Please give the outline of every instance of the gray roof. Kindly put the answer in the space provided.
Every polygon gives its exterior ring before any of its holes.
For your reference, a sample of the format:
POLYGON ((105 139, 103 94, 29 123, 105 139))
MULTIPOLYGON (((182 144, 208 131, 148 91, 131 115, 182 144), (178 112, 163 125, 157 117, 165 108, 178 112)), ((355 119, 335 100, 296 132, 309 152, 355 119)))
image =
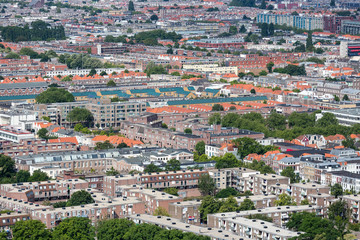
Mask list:
POLYGON ((17 88, 21 89, 32 88, 39 88, 44 87, 42 88, 47 88, 48 86, 46 82, 27 82, 25 83, 16 83, 4 84, 0 84, 0 90, 14 89, 17 88))

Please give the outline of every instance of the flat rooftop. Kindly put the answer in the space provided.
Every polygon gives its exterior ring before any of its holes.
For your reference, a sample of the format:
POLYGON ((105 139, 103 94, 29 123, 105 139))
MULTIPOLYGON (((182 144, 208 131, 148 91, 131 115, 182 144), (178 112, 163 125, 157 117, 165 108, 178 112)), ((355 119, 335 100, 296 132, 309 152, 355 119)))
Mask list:
POLYGON ((181 222, 180 220, 174 218, 161 216, 155 216, 144 214, 138 214, 136 215, 132 215, 128 217, 130 219, 136 222, 147 223, 153 224, 161 227, 165 227, 168 229, 175 229, 180 230, 186 232, 191 232, 198 235, 202 235, 221 240, 251 240, 245 237, 241 237, 232 232, 223 230, 216 228, 210 228, 202 227, 181 222))
POLYGON ((321 207, 320 206, 312 205, 301 205, 297 206, 289 206, 269 207, 261 209, 244 211, 222 213, 210 214, 221 219, 237 217, 242 217, 250 215, 259 214, 268 214, 286 212, 293 212, 311 210, 321 209, 321 207))

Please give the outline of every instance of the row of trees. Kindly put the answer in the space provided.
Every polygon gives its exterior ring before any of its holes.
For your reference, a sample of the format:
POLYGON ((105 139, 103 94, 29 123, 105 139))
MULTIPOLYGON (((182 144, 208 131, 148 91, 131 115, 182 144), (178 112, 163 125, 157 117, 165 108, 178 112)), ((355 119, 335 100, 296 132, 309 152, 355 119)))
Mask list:
POLYGON ((324 113, 322 118, 316 121, 316 114, 321 112, 317 111, 311 114, 294 112, 287 117, 281 114, 273 112, 266 119, 259 113, 250 113, 242 115, 234 113, 229 113, 222 117, 220 114, 215 113, 209 117, 209 124, 220 124, 225 127, 235 127, 241 129, 246 129, 258 132, 263 132, 266 137, 276 137, 283 138, 287 140, 291 140, 303 134, 318 134, 327 136, 330 135, 341 134, 345 136, 348 136, 353 133, 360 133, 360 124, 356 124, 351 127, 341 126, 334 115, 330 113, 324 113))
POLYGON ((199 208, 200 216, 202 222, 206 223, 207 221, 207 216, 208 214, 219 213, 228 212, 241 211, 252 210, 256 209, 254 204, 251 200, 247 198, 242 202, 239 205, 236 200, 233 196, 231 196, 226 199, 218 199, 211 196, 208 196, 204 197, 199 208))
POLYGON ((351 229, 355 225, 349 224, 351 211, 346 202, 341 200, 340 200, 331 204, 328 210, 328 218, 323 218, 318 216, 314 213, 304 212, 293 213, 291 216, 289 221, 286 225, 286 227, 292 230, 296 231, 305 232, 296 239, 303 240, 308 239, 329 240, 346 239, 346 237, 350 237, 347 239, 356 239, 354 235, 349 234, 351 229))
POLYGON ((73 69, 89 69, 100 68, 104 66, 102 62, 98 59, 97 58, 93 58, 86 54, 68 54, 66 53, 59 56, 58 59, 59 62, 67 65, 68 68, 73 69))
MULTIPOLYGON (((92 240, 96 239, 101 240, 110 240, 114 239, 131 240, 176 240, 180 239, 187 240, 210 240, 210 238, 206 236, 196 235, 189 232, 184 232, 177 230, 167 230, 155 225, 147 224, 136 224, 130 220, 122 219, 118 219, 102 220, 95 228, 91 223, 91 219, 80 217, 72 217, 64 219, 63 221, 52 230, 46 229, 46 226, 41 222, 37 220, 17 221, 12 230, 14 240, 23 240, 27 239, 31 240, 44 239, 51 239, 58 240, 71 239, 92 240)), ((0 232, 0 240, 6 240, 6 234, 0 232)))
POLYGON ((30 27, 27 23, 24 27, 12 26, 0 27, 2 38, 6 41, 14 42, 25 41, 43 41, 51 39, 56 39, 58 40, 65 39, 65 32, 63 26, 57 26, 51 27, 50 24, 44 22, 44 21, 39 20, 31 23, 30 27))
MULTIPOLYGON (((166 164, 164 168, 165 168, 166 171, 176 171, 181 170, 180 166, 181 164, 179 160, 174 159, 170 159, 166 164)), ((163 169, 158 166, 154 164, 150 164, 145 167, 144 172, 149 173, 155 172, 159 172, 164 171, 163 169)))
POLYGON ((19 52, 20 55, 25 55, 30 56, 31 59, 40 59, 40 62, 46 62, 50 61, 51 58, 57 57, 57 55, 55 51, 51 50, 45 52, 40 54, 33 50, 34 49, 28 48, 22 48, 19 52))
POLYGON ((15 165, 15 161, 13 160, 8 156, 2 154, 1 156, 0 154, 0 184, 12 183, 29 182, 41 181, 45 181, 49 179, 48 175, 40 170, 35 170, 31 176, 29 171, 21 170, 17 171, 15 165))
POLYGON ((272 71, 285 74, 288 74, 292 76, 305 76, 306 74, 305 65, 298 66, 291 64, 290 64, 283 68, 276 68, 272 71))
POLYGON ((167 32, 163 30, 151 30, 153 31, 148 31, 142 32, 135 34, 134 39, 137 43, 144 43, 142 44, 154 46, 155 45, 159 45, 157 39, 169 39, 173 41, 174 42, 178 42, 182 37, 181 35, 176 33, 177 32, 167 32))
POLYGON ((35 100, 36 100, 37 103, 44 104, 52 103, 69 102, 74 102, 75 100, 74 96, 69 92, 66 90, 61 88, 51 87, 45 91, 36 96, 35 100))
POLYGON ((95 202, 90 193, 84 190, 80 190, 72 194, 70 199, 67 201, 53 203, 54 208, 66 207, 77 206, 93 203, 95 202))

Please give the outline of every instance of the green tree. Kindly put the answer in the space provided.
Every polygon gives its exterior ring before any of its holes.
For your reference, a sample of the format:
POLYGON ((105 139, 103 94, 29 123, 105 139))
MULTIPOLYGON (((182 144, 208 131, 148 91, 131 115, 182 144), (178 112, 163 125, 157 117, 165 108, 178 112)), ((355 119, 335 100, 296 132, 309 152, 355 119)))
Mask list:
POLYGON ((240 29, 239 30, 240 33, 246 33, 247 30, 246 29, 244 25, 241 25, 240 29))
MULTIPOLYGON (((106 71, 103 71, 98 75, 103 76, 107 75, 106 71)), ((108 81, 108 83, 109 83, 109 82, 108 81)))
POLYGON ((205 142, 203 141, 198 142, 195 146, 195 149, 198 154, 198 155, 202 156, 201 155, 205 154, 205 142))
POLYGON ((20 55, 23 55, 30 56, 31 59, 34 59, 39 58, 39 54, 37 52, 30 48, 22 48, 19 52, 20 55))
POLYGON ((339 197, 337 196, 342 196, 343 194, 343 189, 340 183, 334 183, 336 184, 332 185, 330 191, 331 191, 331 195, 334 195, 336 199, 337 198, 339 197))
POLYGON ((316 216, 315 213, 305 212, 292 213, 286 227, 294 231, 299 232, 305 232, 299 236, 298 239, 301 240, 311 239, 315 239, 317 235, 325 234, 325 240, 336 240, 340 236, 339 232, 335 229, 333 224, 330 220, 316 216))
POLYGON ((29 182, 31 182, 46 181, 50 179, 48 175, 46 174, 48 173, 43 172, 40 170, 35 170, 29 179, 29 182))
POLYGON ((9 179, 15 176, 16 172, 15 163, 15 161, 13 160, 8 156, 1 154, 0 157, 0 182, 4 182, 7 179, 9 179))
POLYGON ((151 163, 152 164, 147 165, 144 170, 145 173, 160 172, 163 170, 159 167, 151 163))
POLYGON ((240 203, 239 210, 241 211, 254 210, 255 208, 254 202, 247 198, 245 199, 244 200, 244 201, 240 203))
POLYGON ((128 11, 132 11, 131 12, 135 11, 135 9, 133 1, 129 1, 128 7, 128 11))
POLYGON ((67 240, 74 239, 89 240, 93 240, 95 236, 95 233, 94 228, 91 224, 91 220, 87 218, 83 217, 70 217, 72 218, 67 218, 63 220, 62 221, 53 231, 53 239, 58 240, 67 240))
POLYGON ((89 73, 88 76, 93 76, 98 72, 93 68, 92 68, 89 73))
POLYGON ((273 112, 267 119, 266 121, 268 126, 270 130, 285 130, 286 128, 286 120, 285 116, 282 115, 275 112, 273 112))
POLYGON ((188 128, 185 128, 184 131, 185 134, 187 134, 191 135, 192 133, 192 129, 188 128))
POLYGON ((51 233, 41 221, 37 220, 28 220, 24 221, 17 221, 12 229, 13 237, 14 240, 44 240, 51 239, 51 233))
POLYGON ((289 178, 290 178, 290 183, 295 183, 299 182, 299 180, 297 176, 294 171, 294 169, 290 166, 282 170, 281 175, 281 176, 285 176, 289 178))
POLYGON ((109 176, 115 176, 120 174, 120 172, 116 170, 112 167, 110 170, 106 171, 106 175, 109 176))
POLYGON ((47 133, 48 135, 48 130, 45 128, 41 128, 37 133, 38 137, 43 139, 47 139, 48 137, 47 133))
POLYGON ((268 73, 264 70, 263 70, 259 72, 259 76, 266 76, 267 74, 268 73))
POLYGON ((95 150, 113 149, 114 148, 113 144, 111 144, 109 140, 107 140, 103 142, 97 142, 95 145, 95 150))
POLYGON ((344 95, 342 100, 345 101, 350 101, 350 99, 346 93, 345 95, 344 95))
POLYGON ((235 189, 231 187, 227 187, 226 189, 223 189, 218 192, 215 196, 217 198, 227 198, 231 196, 236 196, 240 193, 235 190, 235 189))
POLYGON ((208 121, 209 125, 213 125, 213 124, 217 125, 221 123, 221 114, 219 113, 215 113, 210 116, 208 121))
POLYGON ((231 168, 238 167, 240 164, 238 159, 231 153, 227 153, 216 162, 215 167, 218 169, 227 168, 231 168))
POLYGON ((74 102, 75 100, 74 96, 69 92, 64 89, 54 87, 50 87, 45 91, 39 94, 35 99, 37 103, 51 103, 70 102, 74 102))
POLYGON ((221 206, 221 201, 218 200, 213 197, 208 195, 209 196, 206 196, 202 199, 201 204, 199 208, 200 216, 202 222, 206 223, 207 221, 207 215, 210 214, 219 212, 219 210, 221 206))
POLYGON ((167 163, 165 167, 166 170, 169 171, 176 171, 181 170, 180 165, 181 165, 179 160, 174 159, 170 159, 167 163))
POLYGON ((274 63, 272 62, 270 62, 266 64, 266 68, 267 68, 269 73, 272 73, 272 70, 274 66, 274 63))
POLYGON ((20 183, 23 182, 28 182, 30 177, 30 175, 29 171, 21 170, 19 170, 16 174, 16 182, 20 183))
POLYGON ((228 197, 225 201, 223 201, 219 210, 219 212, 230 212, 237 211, 238 207, 239 208, 238 204, 236 200, 233 196, 228 197))
POLYGON ((322 117, 316 122, 316 127, 324 128, 331 125, 336 125, 338 124, 338 120, 336 118, 334 114, 330 113, 324 113, 322 117))
POLYGON ((134 222, 131 221, 126 219, 109 219, 107 220, 100 221, 97 227, 97 239, 100 240, 119 240, 123 239, 123 237, 130 227, 134 226, 134 222))
POLYGON ((154 237, 162 231, 163 231, 161 227, 152 224, 148 224, 144 223, 146 224, 135 225, 130 228, 125 234, 123 238, 125 240, 145 240, 154 239, 154 237))
POLYGON ((311 203, 307 200, 309 199, 303 199, 300 203, 300 205, 308 205, 311 203))
POLYGON ((156 216, 170 216, 167 210, 163 207, 157 207, 154 211, 153 215, 156 216))
POLYGON ((123 142, 121 143, 116 147, 120 149, 123 148, 128 148, 129 146, 125 143, 123 142))
POLYGON ((331 0, 330 5, 331 7, 335 7, 336 5, 335 0, 331 0))
POLYGON ((107 86, 110 87, 116 87, 116 83, 112 80, 110 80, 107 82, 107 86))
POLYGON ((229 33, 232 35, 234 35, 238 33, 236 26, 230 26, 229 29, 229 33))
POLYGON ((296 204, 291 196, 285 193, 283 193, 278 196, 278 200, 275 200, 275 205, 278 206, 297 205, 296 204))
POLYGON ((265 0, 262 0, 261 5, 260 4, 259 9, 266 9, 267 5, 266 7, 266 3, 265 0))
POLYGON ((256 90, 255 89, 251 89, 250 92, 252 94, 256 94, 256 90))
POLYGON ((92 114, 88 109, 76 107, 69 112, 67 116, 67 120, 71 123, 81 123, 85 126, 88 127, 92 127, 93 125, 94 118, 92 114))
POLYGON ((151 21, 158 21, 159 18, 158 17, 156 14, 153 14, 150 18, 151 21))
POLYGON ((215 193, 216 189, 215 181, 211 178, 209 174, 205 174, 201 175, 198 181, 198 185, 199 191, 200 191, 202 195, 206 196, 207 195, 211 195, 212 197, 215 193))
POLYGON ((74 131, 81 132, 81 131, 84 127, 81 123, 77 123, 74 127, 74 131))
POLYGON ((162 123, 161 127, 165 129, 168 129, 168 127, 166 123, 162 123))
POLYGON ((212 106, 212 111, 224 111, 224 107, 223 106, 219 104, 216 104, 212 106))
POLYGON ((80 190, 72 194, 70 199, 68 200, 66 205, 67 207, 76 206, 93 203, 95 202, 90 193, 84 190, 80 190))
POLYGON ((312 32, 309 31, 308 34, 308 36, 306 40, 306 50, 310 52, 313 51, 314 51, 314 49, 312 37, 312 32))
POLYGON ((178 196, 178 189, 176 188, 165 188, 164 191, 165 192, 172 195, 177 196, 178 196))

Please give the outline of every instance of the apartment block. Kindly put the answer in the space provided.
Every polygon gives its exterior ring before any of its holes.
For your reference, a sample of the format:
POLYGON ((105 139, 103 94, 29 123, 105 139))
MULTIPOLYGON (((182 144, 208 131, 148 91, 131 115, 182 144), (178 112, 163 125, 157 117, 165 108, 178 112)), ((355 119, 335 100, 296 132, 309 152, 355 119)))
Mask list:
POLYGON ((0 184, 0 195, 6 198, 20 199, 24 201, 32 202, 55 199, 68 199, 70 196, 70 192, 71 190, 88 188, 88 184, 85 180, 77 179, 70 179, 62 181, 58 180, 54 180, 41 182, 31 182, 12 184, 0 184))
POLYGON ((21 221, 29 220, 30 219, 29 214, 25 213, 20 212, 22 211, 14 212, 12 212, 8 211, 10 212, 0 214, 0 231, 10 231, 10 227, 14 225, 15 225, 16 222, 21 221))
POLYGON ((273 174, 258 174, 254 175, 250 175, 247 188, 255 194, 270 194, 272 190, 272 186, 279 184, 279 185, 283 184, 288 185, 290 184, 290 179, 287 177, 282 176, 273 174))
POLYGON ((149 214, 153 214, 156 209, 160 207, 164 209, 168 212, 169 212, 169 206, 171 203, 180 202, 182 201, 182 198, 177 196, 173 196, 173 195, 151 189, 147 189, 137 185, 132 185, 130 186, 124 186, 122 187, 123 191, 123 197, 134 197, 142 201, 145 205, 145 213, 149 214))
POLYGON ((310 203, 313 200, 311 196, 319 196, 318 194, 330 195, 330 187, 314 183, 294 183, 289 186, 289 190, 290 194, 298 205, 299 204, 302 203, 300 202, 307 199, 310 203))
POLYGON ((212 240, 233 240, 237 239, 242 240, 250 240, 250 238, 243 237, 243 239, 236 234, 230 231, 227 231, 215 228, 209 228, 193 225, 186 223, 182 222, 176 218, 161 216, 154 216, 146 214, 138 214, 127 217, 131 220, 137 224, 146 223, 155 225, 169 230, 174 229, 179 230, 185 232, 190 232, 199 235, 208 236, 212 240))
POLYGON ((324 25, 323 24, 323 19, 319 17, 303 16, 285 15, 277 14, 263 13, 259 13, 256 18, 257 23, 268 23, 268 24, 272 23, 276 25, 281 25, 285 24, 285 25, 302 29, 308 30, 323 29, 324 25))
POLYGON ((145 213, 145 207, 144 202, 136 198, 132 197, 114 198, 110 198, 103 194, 104 193, 97 192, 91 189, 87 189, 91 194, 96 203, 77 206, 70 207, 56 208, 55 209, 51 208, 34 210, 31 214, 32 219, 39 220, 43 222, 48 228, 52 228, 58 225, 64 218, 75 217, 86 217, 90 219, 93 224, 95 224, 99 221, 106 219, 121 218, 137 213, 145 213))
POLYGON ((236 219, 258 214, 267 216, 273 218, 273 224, 279 227, 284 227, 288 221, 291 213, 302 212, 304 211, 309 212, 313 212, 322 217, 324 213, 321 207, 317 206, 309 205, 301 205, 299 206, 291 206, 267 207, 262 209, 243 211, 232 212, 211 214, 208 215, 208 226, 227 229, 229 227, 228 222, 230 220, 236 218, 236 219))
POLYGON ((234 188, 241 192, 244 192, 249 189, 247 188, 245 183, 247 179, 251 176, 255 174, 261 174, 259 173, 261 172, 250 169, 244 168, 227 168, 223 169, 208 169, 209 174, 214 180, 218 189, 225 189, 229 187, 233 187, 234 188))
POLYGON ((100 127, 119 127, 121 122, 125 120, 131 116, 139 115, 142 113, 146 112, 146 102, 111 102, 111 100, 103 98, 104 99, 90 99, 87 101, 66 103, 48 104, 35 104, 33 108, 37 115, 40 120, 44 116, 50 117, 50 119, 60 125, 67 125, 72 124, 67 120, 67 116, 70 111, 76 107, 81 108, 86 108, 93 114, 94 120, 95 125, 99 124, 100 127))
MULTIPOLYGON (((179 219, 184 222, 191 224, 200 224, 200 215, 199 208, 201 204, 201 200, 194 200, 192 201, 185 201, 173 203, 169 203, 169 212, 170 216, 179 219)), ((240 204, 246 199, 250 199, 254 204, 257 209, 261 208, 265 208, 273 206, 275 201, 278 197, 275 195, 253 195, 251 196, 240 196, 235 198, 238 204, 240 204)))

